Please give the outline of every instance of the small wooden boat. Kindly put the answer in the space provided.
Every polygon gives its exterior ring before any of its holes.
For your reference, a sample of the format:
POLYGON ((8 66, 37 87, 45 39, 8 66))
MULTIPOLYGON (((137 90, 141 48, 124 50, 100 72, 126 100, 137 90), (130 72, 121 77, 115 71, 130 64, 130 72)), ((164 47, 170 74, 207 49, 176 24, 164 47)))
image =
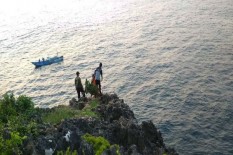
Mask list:
POLYGON ((63 61, 63 56, 55 56, 50 58, 49 56, 47 59, 43 59, 43 57, 41 61, 39 58, 39 61, 35 62, 30 62, 35 65, 36 69, 38 67, 40 67, 48 65, 55 63, 57 63, 63 61))

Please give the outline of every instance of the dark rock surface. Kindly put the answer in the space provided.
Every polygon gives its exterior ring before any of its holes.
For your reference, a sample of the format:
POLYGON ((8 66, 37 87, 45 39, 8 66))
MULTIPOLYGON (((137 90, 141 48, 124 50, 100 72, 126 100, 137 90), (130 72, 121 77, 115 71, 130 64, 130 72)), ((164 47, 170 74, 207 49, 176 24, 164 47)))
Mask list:
MULTIPOLYGON (((41 132, 40 136, 33 140, 29 140, 28 142, 24 144, 27 149, 34 154, 43 155, 48 154, 49 150, 55 154, 61 150, 65 151, 68 147, 72 150, 76 150, 79 155, 94 155, 94 151, 93 146, 81 138, 86 132, 94 136, 101 136, 108 140, 112 144, 116 144, 120 146, 120 155, 160 155, 164 154, 169 155, 177 155, 174 149, 170 149, 165 146, 162 136, 160 132, 151 121, 145 121, 139 124, 134 116, 133 110, 132 112, 129 107, 123 100, 118 98, 117 94, 104 94, 100 99, 100 105, 94 110, 99 113, 101 117, 100 119, 90 118, 68 119, 55 126, 49 125, 47 124, 41 127, 41 132), (34 146, 31 146, 33 142, 34 146)), ((70 106, 75 108, 82 109, 88 103, 88 99, 82 99, 79 101, 72 99, 70 102, 70 106)), ((101 154, 106 155, 116 155, 117 153, 115 147, 109 147, 111 148, 106 150, 101 154)))

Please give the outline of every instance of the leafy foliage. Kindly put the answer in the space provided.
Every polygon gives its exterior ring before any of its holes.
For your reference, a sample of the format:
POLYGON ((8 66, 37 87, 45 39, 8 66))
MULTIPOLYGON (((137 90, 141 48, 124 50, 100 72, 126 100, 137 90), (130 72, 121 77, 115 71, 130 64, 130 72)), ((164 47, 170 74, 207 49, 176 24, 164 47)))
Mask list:
POLYGON ((86 93, 90 93, 92 95, 96 95, 94 96, 98 95, 98 87, 95 85, 91 83, 86 79, 85 84, 85 91, 86 93))
POLYGON ((10 117, 12 115, 16 115, 17 113, 17 111, 15 105, 16 100, 15 99, 13 94, 11 93, 7 94, 9 93, 7 93, 3 95, 3 99, 0 100, 0 109, 1 121, 5 123, 7 123, 8 119, 8 117, 10 117))
POLYGON ((96 137, 91 135, 87 133, 81 137, 89 143, 92 144, 94 149, 95 155, 101 155, 106 149, 115 148, 116 152, 114 152, 118 155, 120 155, 120 149, 119 145, 116 144, 110 145, 109 141, 103 137, 100 136, 96 137))
POLYGON ((34 104, 31 99, 31 98, 28 97, 24 95, 20 95, 22 96, 19 96, 16 102, 16 108, 18 112, 23 113, 28 113, 34 110, 34 104))
POLYGON ((20 96, 16 99, 12 93, 7 93, 3 95, 3 99, 0 100, 0 110, 1 118, 0 120, 5 123, 7 123, 8 119, 10 119, 10 117, 15 116, 24 115, 28 114, 34 110, 34 105, 31 99, 31 98, 24 96, 25 95, 20 96))
POLYGON ((20 134, 19 133, 14 131, 15 132, 11 132, 10 134, 10 138, 9 139, 5 139, 5 141, 1 136, 0 140, 1 138, 1 144, 3 145, 0 145, 0 150, 2 154, 7 154, 5 155, 12 154, 21 154, 21 152, 18 146, 22 144, 23 140, 26 139, 26 136, 20 136, 20 134))
MULTIPOLYGON (((24 95, 20 95, 17 99, 12 93, 5 93, 0 100, 0 154, 4 155, 15 154, 20 154, 24 153, 20 149, 24 140, 31 136, 35 137, 39 135, 37 124, 45 122, 52 123, 59 123, 61 120, 71 118, 76 118, 85 116, 90 117, 98 117, 98 115, 95 111, 95 109, 99 104, 99 100, 95 99, 89 102, 87 106, 81 110, 74 109, 70 107, 66 106, 60 106, 56 108, 49 110, 49 111, 37 108, 34 108, 34 104, 30 98, 24 95)), ((97 154, 98 154, 107 148, 109 148, 110 145, 106 139, 99 137, 101 138, 97 138, 96 148, 97 154)), ((76 151, 71 151, 68 149, 64 152, 60 152, 61 155, 70 155, 77 154, 76 151)))
POLYGON ((101 155, 103 151, 109 148, 110 148, 110 143, 103 137, 99 137, 101 136, 97 137, 93 136, 89 134, 85 134, 83 137, 84 140, 85 138, 85 140, 93 145, 95 153, 95 155, 101 155))
POLYGON ((77 155, 78 154, 76 150, 72 151, 71 152, 70 148, 69 146, 65 152, 63 151, 59 151, 58 150, 57 155, 77 155))
POLYGON ((22 95, 17 98, 14 97, 13 93, 6 93, 0 101, 0 132, 1 130, 0 137, 0 150, 1 154, 20 154, 22 153, 19 148, 23 141, 27 137, 25 136, 29 134, 34 135, 36 134, 36 124, 34 118, 32 116, 35 111, 33 102, 32 102, 31 98, 22 95), (4 135, 5 134, 7 130, 8 136, 4 135))

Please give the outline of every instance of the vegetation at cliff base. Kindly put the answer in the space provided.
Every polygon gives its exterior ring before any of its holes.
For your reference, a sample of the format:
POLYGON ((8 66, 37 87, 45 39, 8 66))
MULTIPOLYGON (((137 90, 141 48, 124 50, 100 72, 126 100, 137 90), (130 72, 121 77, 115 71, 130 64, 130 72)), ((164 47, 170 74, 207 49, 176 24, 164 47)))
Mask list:
POLYGON ((78 154, 76 150, 72 151, 71 152, 70 147, 68 147, 66 151, 59 151, 58 150, 57 155, 77 155, 78 154))
POLYGON ((0 150, 1 154, 19 154, 23 153, 20 150, 20 145, 22 144, 23 140, 27 138, 27 135, 36 135, 36 123, 35 117, 32 117, 37 113, 37 109, 34 108, 34 105, 31 99, 31 98, 22 95, 17 98, 16 99, 12 93, 6 93, 0 101, 0 150))
POLYGON ((82 138, 86 140, 88 143, 92 144, 95 152, 95 155, 101 155, 105 150, 110 148, 111 147, 116 147, 116 154, 119 155, 120 155, 119 150, 119 146, 117 145, 110 145, 109 141, 105 139, 106 138, 100 136, 96 137, 89 134, 84 134, 82 138))
POLYGON ((31 98, 24 95, 20 95, 17 99, 12 93, 5 93, 0 100, 0 150, 1 154, 23 154, 20 148, 24 140, 29 136, 38 136, 37 125, 42 122, 56 124, 60 122, 65 119, 73 118, 88 117, 94 117, 98 118, 98 114, 94 110, 99 104, 98 99, 93 99, 81 110, 76 109, 69 106, 59 106, 48 110, 44 109, 35 108, 31 98))
POLYGON ((101 155, 102 152, 110 147, 110 144, 109 143, 105 138, 101 137, 96 137, 89 134, 85 134, 83 137, 84 140, 85 138, 85 140, 93 145, 95 153, 95 155, 101 155))

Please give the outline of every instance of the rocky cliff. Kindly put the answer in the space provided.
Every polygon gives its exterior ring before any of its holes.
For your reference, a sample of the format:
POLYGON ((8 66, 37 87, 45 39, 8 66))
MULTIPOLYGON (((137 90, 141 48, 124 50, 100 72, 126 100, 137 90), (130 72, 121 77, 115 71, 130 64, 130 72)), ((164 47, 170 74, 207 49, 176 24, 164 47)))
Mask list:
MULTIPOLYGON (((176 151, 167 147, 164 143, 161 133, 151 121, 145 121, 139 124, 132 111, 127 104, 115 94, 105 94, 98 99, 99 103, 97 107, 92 109, 92 111, 98 114, 98 117, 83 117, 66 119, 54 125, 50 124, 42 124, 39 128, 39 136, 28 140, 24 143, 23 149, 25 154, 36 154, 40 155, 51 154, 66 154, 91 155, 99 154, 106 155, 116 155, 120 154, 123 155, 177 155, 176 151), (97 138, 100 138, 98 142, 97 138), (87 138, 88 135, 90 139, 87 138)), ((87 106, 88 106, 92 98, 81 98, 78 102, 73 98, 70 102, 70 107, 81 110, 87 106)), ((46 111, 51 111, 54 109, 50 109, 46 111)))

